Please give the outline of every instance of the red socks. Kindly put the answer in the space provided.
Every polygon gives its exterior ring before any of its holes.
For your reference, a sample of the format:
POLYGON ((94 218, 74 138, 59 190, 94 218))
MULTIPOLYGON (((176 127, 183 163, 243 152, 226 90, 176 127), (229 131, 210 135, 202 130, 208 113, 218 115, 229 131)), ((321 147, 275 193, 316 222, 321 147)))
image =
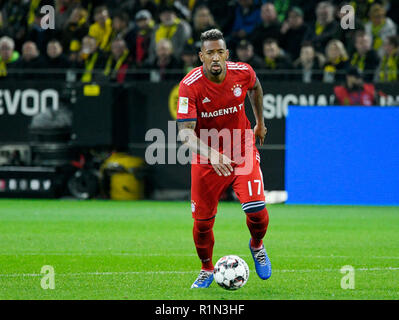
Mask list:
MULTIPOLYGON (((215 219, 213 218, 208 220, 198 220, 194 219, 193 235, 194 241, 198 255, 202 263, 202 270, 213 271, 214 267, 212 262, 212 258, 214 243, 213 227, 215 219)), ((251 235, 251 248, 258 248, 262 246, 263 242, 262 240, 266 233, 269 221, 268 211, 265 207, 261 210, 253 213, 246 213, 246 222, 251 235)))
POLYGON ((246 219, 247 225, 251 235, 251 248, 258 248, 262 246, 263 242, 262 240, 266 233, 269 221, 269 217, 268 212, 266 208, 265 208, 260 211, 252 213, 246 213, 246 219))
POLYGON ((193 236, 195 245, 196 247, 197 253, 202 263, 202 270, 213 271, 214 267, 212 261, 213 248, 214 244, 214 240, 213 227, 215 219, 213 218, 209 220, 194 220, 193 236))

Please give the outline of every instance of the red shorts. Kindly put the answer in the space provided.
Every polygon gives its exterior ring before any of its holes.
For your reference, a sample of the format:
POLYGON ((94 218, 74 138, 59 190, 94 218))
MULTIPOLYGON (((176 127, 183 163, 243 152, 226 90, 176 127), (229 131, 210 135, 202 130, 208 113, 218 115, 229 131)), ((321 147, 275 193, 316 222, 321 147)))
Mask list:
POLYGON ((252 159, 252 166, 248 166, 247 160, 245 166, 251 170, 240 170, 245 165, 239 165, 234 167, 234 172, 228 177, 218 175, 210 164, 191 164, 191 201, 192 217, 195 219, 205 220, 213 218, 216 214, 219 200, 224 191, 231 185, 241 204, 256 201, 265 201, 263 179, 262 173, 260 167, 260 159, 258 151, 255 148, 252 159))

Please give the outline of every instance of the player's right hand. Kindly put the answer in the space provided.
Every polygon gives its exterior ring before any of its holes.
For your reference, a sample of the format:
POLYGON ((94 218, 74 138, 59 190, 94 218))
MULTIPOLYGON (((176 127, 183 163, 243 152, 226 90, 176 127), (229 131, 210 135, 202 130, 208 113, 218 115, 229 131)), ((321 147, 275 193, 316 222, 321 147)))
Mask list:
POLYGON ((267 133, 267 129, 263 122, 259 124, 256 124, 254 128, 254 132, 255 138, 259 138, 259 141, 260 145, 263 145, 265 137, 267 133))
POLYGON ((219 176, 230 176, 234 170, 233 166, 231 165, 235 162, 228 157, 220 153, 218 153, 215 157, 211 158, 211 164, 216 172, 219 176))

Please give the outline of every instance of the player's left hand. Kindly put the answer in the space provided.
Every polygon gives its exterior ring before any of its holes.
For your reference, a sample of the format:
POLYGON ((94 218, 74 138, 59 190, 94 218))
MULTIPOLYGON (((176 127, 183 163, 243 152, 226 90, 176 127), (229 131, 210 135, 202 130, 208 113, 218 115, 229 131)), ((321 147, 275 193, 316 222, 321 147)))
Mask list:
POLYGON ((257 123, 254 128, 254 131, 255 139, 259 138, 259 141, 260 145, 263 145, 265 137, 267 133, 267 129, 264 123, 257 123))

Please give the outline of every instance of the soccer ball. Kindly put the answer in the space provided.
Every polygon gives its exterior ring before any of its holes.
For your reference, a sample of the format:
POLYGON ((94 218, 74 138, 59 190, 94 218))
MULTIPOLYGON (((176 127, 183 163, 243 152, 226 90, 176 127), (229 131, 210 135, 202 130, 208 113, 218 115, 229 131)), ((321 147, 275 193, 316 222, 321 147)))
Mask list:
POLYGON ((218 260, 215 266, 214 271, 214 278, 217 284, 223 288, 229 290, 236 290, 244 286, 247 281, 249 277, 249 269, 247 264, 244 260, 239 257, 235 255, 229 255, 223 257, 218 260))

